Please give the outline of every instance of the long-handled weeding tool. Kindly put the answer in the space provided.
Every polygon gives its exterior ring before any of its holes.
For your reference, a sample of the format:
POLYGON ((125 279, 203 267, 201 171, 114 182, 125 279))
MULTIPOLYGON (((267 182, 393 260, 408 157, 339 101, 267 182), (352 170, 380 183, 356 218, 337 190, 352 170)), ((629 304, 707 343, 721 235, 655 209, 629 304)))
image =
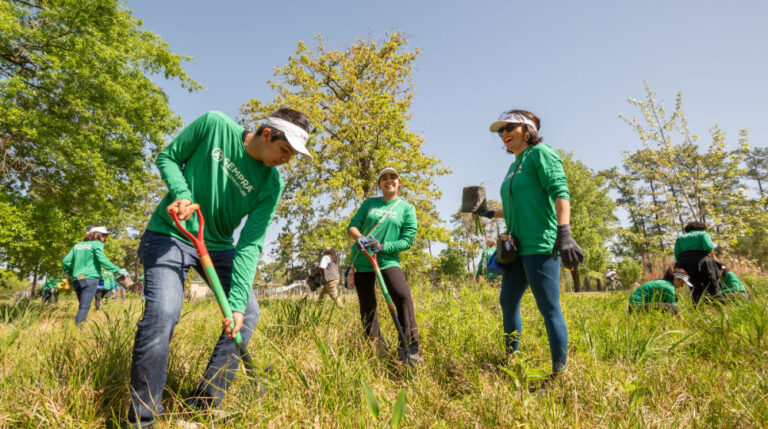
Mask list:
POLYGON ((407 348, 408 346, 406 338, 399 320, 397 316, 396 310, 385 283, 379 266, 377 262, 377 253, 373 251, 373 255, 364 249, 361 250, 370 261, 376 275, 382 292, 386 300, 389 311, 397 330, 402 347, 401 357, 406 365, 413 366, 407 348))
MULTIPOLYGON (((213 291, 223 315, 234 322, 233 314, 224 291, 210 257, 204 239, 204 219, 199 206, 196 210, 199 222, 198 236, 196 237, 184 228, 179 221, 178 212, 172 212, 171 217, 179 231, 183 233, 193 244, 197 251, 209 285, 213 291)), ((240 332, 237 332, 234 339, 239 355, 244 363, 248 375, 254 377, 256 369, 254 365, 251 357, 246 347, 243 343, 240 332)))

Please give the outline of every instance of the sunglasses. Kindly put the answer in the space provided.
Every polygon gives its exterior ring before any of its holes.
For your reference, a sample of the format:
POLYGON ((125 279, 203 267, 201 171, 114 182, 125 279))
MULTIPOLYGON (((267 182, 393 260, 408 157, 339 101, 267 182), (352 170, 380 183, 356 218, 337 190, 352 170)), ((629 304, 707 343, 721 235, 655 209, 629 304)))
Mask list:
POLYGON ((520 124, 514 123, 507 123, 506 125, 501 128, 497 131, 498 135, 501 136, 505 132, 511 132, 520 124))

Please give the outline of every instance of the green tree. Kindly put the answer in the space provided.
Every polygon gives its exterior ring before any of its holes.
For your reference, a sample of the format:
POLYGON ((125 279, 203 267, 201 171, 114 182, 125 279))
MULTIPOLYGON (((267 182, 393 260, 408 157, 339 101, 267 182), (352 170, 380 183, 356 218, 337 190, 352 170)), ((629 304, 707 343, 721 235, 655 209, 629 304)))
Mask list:
POLYGON ((151 79, 154 75, 177 81, 191 92, 200 86, 187 75, 181 64, 188 58, 173 53, 166 42, 142 28, 142 24, 119 0, 94 0, 86 2, 75 0, 7 0, 0 3, 0 112, 0 227, 4 232, 0 242, 0 257, 23 275, 51 272, 74 240, 80 239, 88 225, 102 223, 119 230, 131 221, 123 216, 143 201, 147 192, 145 185, 151 178, 151 161, 169 137, 181 124, 181 119, 170 110, 167 96, 151 79))
POLYGON ((313 128, 308 145, 316 156, 310 161, 292 162, 281 169, 287 185, 275 218, 284 225, 278 239, 277 260, 289 265, 306 265, 315 259, 318 250, 328 244, 342 250, 350 244, 345 230, 350 217, 365 198, 375 196, 378 191, 376 180, 381 169, 390 165, 400 171, 403 184, 402 197, 416 207, 419 231, 411 251, 402 253, 401 262, 406 273, 422 273, 426 267, 429 255, 425 252, 429 241, 447 241, 447 233, 440 223, 433 203, 441 194, 433 180, 435 176, 447 174, 449 170, 422 151, 423 138, 410 130, 407 123, 414 90, 411 76, 413 65, 419 54, 419 50, 407 51, 407 39, 398 31, 380 41, 359 40, 344 50, 328 50, 320 36, 316 36, 316 46, 312 49, 302 41, 285 66, 277 68, 270 83, 275 93, 274 99, 267 103, 254 98, 241 107, 244 123, 253 127, 277 107, 286 106, 302 111, 309 117, 313 128))
POLYGON ((741 182, 746 173, 743 162, 748 151, 748 135, 746 130, 740 131, 737 149, 728 151, 725 133, 716 125, 709 130, 711 142, 703 152, 697 142, 699 138, 690 131, 684 111, 682 94, 677 94, 674 111, 668 115, 663 104, 646 83, 646 100, 629 99, 629 103, 640 110, 642 118, 621 116, 637 133, 645 148, 632 154, 624 153, 624 174, 613 174, 612 183, 623 197, 629 195, 623 187, 634 182, 634 198, 625 199, 620 203, 633 215, 637 213, 644 224, 642 230, 635 225, 634 237, 626 234, 647 251, 660 254, 664 263, 677 236, 682 233, 683 226, 692 219, 706 222, 720 254, 729 253, 738 242, 750 233, 750 225, 755 225, 753 204, 741 182))
POLYGON ((614 202, 608 194, 608 179, 594 172, 581 162, 573 159, 573 153, 559 151, 567 178, 570 192, 571 218, 571 227, 574 238, 582 249, 585 256, 584 263, 577 269, 571 272, 576 290, 580 290, 579 270, 583 269, 600 272, 604 271, 609 255, 609 243, 614 233, 615 217, 613 213, 614 207, 614 202))

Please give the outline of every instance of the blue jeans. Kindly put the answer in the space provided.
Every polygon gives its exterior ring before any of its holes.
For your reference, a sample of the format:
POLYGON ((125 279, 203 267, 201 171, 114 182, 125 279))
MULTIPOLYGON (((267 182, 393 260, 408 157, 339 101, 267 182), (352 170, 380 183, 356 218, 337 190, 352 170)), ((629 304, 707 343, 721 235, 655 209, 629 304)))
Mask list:
POLYGON ((511 265, 503 275, 500 296, 507 353, 518 350, 522 324, 520 309, 520 305, 523 295, 530 284, 538 309, 544 318, 551 354, 553 372, 558 372, 566 365, 568 337, 567 329, 559 301, 560 258, 553 260, 551 255, 529 255, 519 257, 516 262, 511 265))
POLYGON ((97 290, 99 279, 97 278, 86 278, 82 279, 75 279, 74 284, 74 288, 79 302, 79 306, 75 320, 76 324, 79 325, 87 319, 88 313, 97 290))
MULTIPOLYGON (((194 267, 204 277, 199 258, 194 247, 168 235, 145 231, 139 246, 139 258, 144 266, 145 278, 144 288, 145 306, 143 317, 137 324, 130 379, 132 404, 129 411, 129 421, 135 424, 151 422, 165 410, 161 404, 161 397, 166 384, 170 341, 175 327, 179 320, 184 296, 183 285, 190 267, 194 267)), ((240 360, 235 344, 222 333, 212 353, 202 381, 194 395, 209 405, 218 406, 232 381, 240 360)), ((209 252, 225 293, 229 294, 235 250, 209 252)), ((259 305, 252 290, 244 314, 244 323, 241 332, 243 343, 247 345, 260 314, 259 305)), ((214 323, 220 323, 220 319, 216 319, 214 323)))

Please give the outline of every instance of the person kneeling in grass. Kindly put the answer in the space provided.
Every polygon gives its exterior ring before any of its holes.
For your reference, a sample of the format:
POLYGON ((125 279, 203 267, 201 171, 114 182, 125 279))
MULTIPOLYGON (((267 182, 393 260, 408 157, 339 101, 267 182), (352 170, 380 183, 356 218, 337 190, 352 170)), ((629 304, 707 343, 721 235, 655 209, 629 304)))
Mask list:
POLYGON ((723 264, 721 267, 721 283, 720 296, 729 300, 738 299, 751 299, 751 294, 746 289, 738 277, 723 264))
POLYGON ((643 310, 648 311, 652 309, 659 309, 670 312, 678 315, 679 309, 676 304, 676 294, 675 289, 686 285, 691 286, 687 273, 684 269, 669 266, 666 271, 662 279, 647 282, 636 288, 629 297, 629 302, 628 311, 631 313, 643 310))

